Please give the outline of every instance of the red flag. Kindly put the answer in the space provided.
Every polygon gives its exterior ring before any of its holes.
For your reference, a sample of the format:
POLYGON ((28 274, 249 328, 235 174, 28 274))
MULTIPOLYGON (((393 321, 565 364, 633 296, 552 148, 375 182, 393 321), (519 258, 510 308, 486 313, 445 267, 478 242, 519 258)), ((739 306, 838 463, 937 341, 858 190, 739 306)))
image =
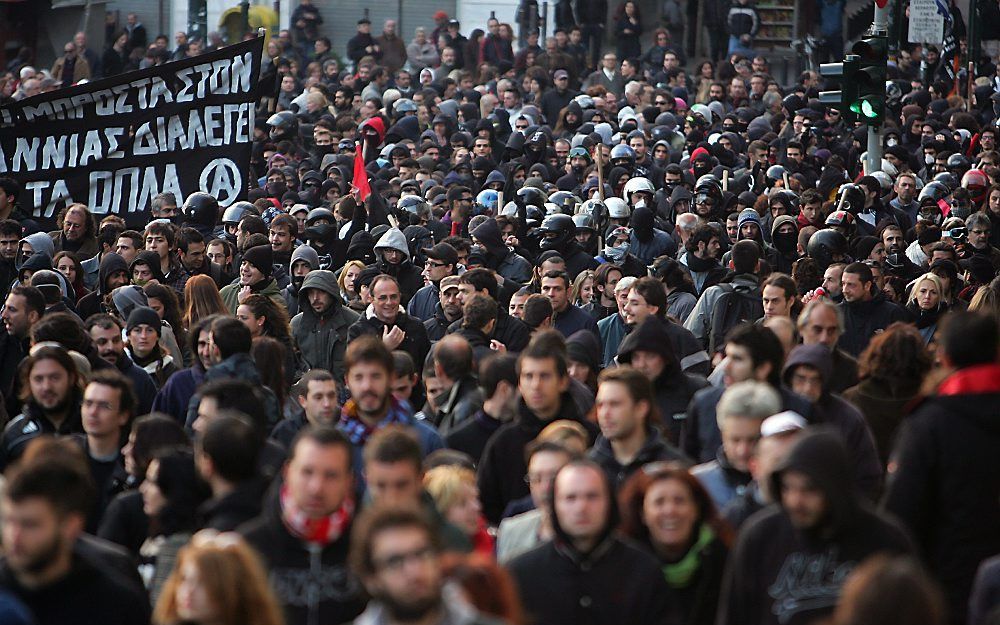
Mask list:
POLYGON ((360 144, 356 143, 352 189, 356 194, 359 202, 364 202, 371 193, 371 188, 369 182, 360 144))

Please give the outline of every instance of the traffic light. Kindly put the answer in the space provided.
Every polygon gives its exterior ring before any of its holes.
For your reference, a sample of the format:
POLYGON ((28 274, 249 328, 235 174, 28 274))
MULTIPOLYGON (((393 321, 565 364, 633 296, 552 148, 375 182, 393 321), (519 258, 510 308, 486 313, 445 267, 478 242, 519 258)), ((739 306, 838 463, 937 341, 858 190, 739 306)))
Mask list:
POLYGON ((861 61, 854 80, 857 86, 857 97, 849 106, 860 121, 872 126, 882 125, 886 101, 885 88, 888 54, 888 38, 884 35, 871 35, 863 38, 852 46, 852 51, 861 61))
POLYGON ((844 121, 850 123, 856 120, 851 106, 857 98, 857 87, 855 76, 859 68, 859 57, 852 54, 847 54, 841 63, 825 63, 820 65, 820 74, 825 77, 836 79, 840 85, 840 90, 831 90, 819 92, 819 101, 823 104, 836 108, 841 112, 841 116, 844 121))

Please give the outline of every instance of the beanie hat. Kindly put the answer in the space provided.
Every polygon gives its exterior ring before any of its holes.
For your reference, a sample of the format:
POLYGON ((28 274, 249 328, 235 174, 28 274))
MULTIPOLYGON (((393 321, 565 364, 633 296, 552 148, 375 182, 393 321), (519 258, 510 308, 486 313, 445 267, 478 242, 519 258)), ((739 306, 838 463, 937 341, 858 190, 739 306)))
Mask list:
POLYGON ((272 275, 273 267, 273 253, 270 245, 258 245, 245 251, 241 259, 247 262, 256 268, 267 278, 272 275))
POLYGON ((772 224, 772 237, 777 231, 780 227, 786 223, 792 223, 798 232, 798 226, 794 217, 787 215, 779 215, 772 224))
POLYGON ((754 208, 747 208, 740 212, 738 219, 738 230, 741 230, 743 225, 746 223, 753 223, 757 225, 759 230, 761 225, 760 216, 754 208))
POLYGON ((133 309, 128 316, 126 328, 126 332, 131 332, 131 330, 140 325, 145 324, 153 328, 159 336, 162 332, 160 319, 156 312, 151 308, 147 306, 140 306, 133 309))

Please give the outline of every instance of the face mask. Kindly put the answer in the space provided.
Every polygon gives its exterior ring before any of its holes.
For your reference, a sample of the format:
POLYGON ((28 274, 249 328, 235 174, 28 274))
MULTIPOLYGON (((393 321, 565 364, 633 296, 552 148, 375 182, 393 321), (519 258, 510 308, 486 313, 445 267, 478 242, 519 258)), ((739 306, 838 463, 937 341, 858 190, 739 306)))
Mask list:
POLYGON ((646 205, 646 203, 644 199, 640 199, 639 201, 634 204, 634 209, 636 209, 647 206, 646 205))
POLYGON ((606 246, 604 252, 604 256, 609 260, 616 263, 623 261, 628 253, 629 247, 629 243, 626 242, 617 246, 606 246))
POLYGON ((775 248, 784 255, 789 255, 797 250, 797 246, 798 234, 795 232, 783 233, 777 232, 779 233, 774 233, 772 237, 775 248))
POLYGON ((925 164, 929 165, 933 165, 935 161, 935 156, 931 154, 925 154, 924 156, 924 160, 925 164))
POLYGON ((296 290, 300 289, 302 284, 304 281, 305 275, 299 276, 293 275, 289 278, 291 283, 295 288, 296 290))
POLYGON ((889 137, 886 142, 887 146, 892 147, 897 145, 898 144, 898 140, 894 137, 889 137))

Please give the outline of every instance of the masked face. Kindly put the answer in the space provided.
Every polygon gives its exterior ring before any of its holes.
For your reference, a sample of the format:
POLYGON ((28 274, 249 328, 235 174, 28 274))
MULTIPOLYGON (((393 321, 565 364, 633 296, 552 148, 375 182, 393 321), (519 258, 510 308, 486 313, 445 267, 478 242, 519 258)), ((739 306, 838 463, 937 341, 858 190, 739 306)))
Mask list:
POLYGON ((628 241, 618 242, 618 245, 606 246, 604 252, 604 256, 609 260, 616 263, 622 262, 624 260, 628 253, 630 245, 628 241))

